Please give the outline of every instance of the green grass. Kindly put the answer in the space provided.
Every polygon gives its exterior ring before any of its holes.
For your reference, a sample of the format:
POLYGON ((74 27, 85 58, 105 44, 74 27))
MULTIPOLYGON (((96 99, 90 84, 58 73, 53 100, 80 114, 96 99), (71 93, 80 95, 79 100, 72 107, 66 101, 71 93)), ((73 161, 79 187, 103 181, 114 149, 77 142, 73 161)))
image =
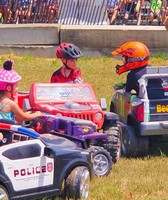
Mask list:
POLYGON ((144 200, 166 200, 168 192, 167 183, 167 179, 168 177, 167 172, 168 162, 168 158, 158 157, 152 157, 150 156, 143 159, 127 159, 121 158, 113 167, 112 171, 109 176, 104 178, 100 178, 94 177, 92 182, 90 196, 90 200, 98 200, 96 199, 102 200, 109 199, 114 200, 144 200))
MULTIPOLYGON (((90 191, 89 200, 168 200, 168 169, 167 146, 163 149, 162 145, 153 149, 147 157, 139 159, 128 159, 122 158, 115 164, 109 176, 103 178, 93 177, 90 191)), ((85 82, 89 82, 94 88, 97 98, 105 97, 109 105, 111 98, 114 92, 113 85, 118 82, 125 81, 126 74, 120 75, 120 76, 115 73, 115 65, 121 63, 112 57, 88 58, 85 57, 78 60, 78 66, 82 69, 85 82)), ((2 66, 3 62, 8 59, 13 58, 15 62, 14 68, 22 77, 20 84, 20 90, 29 90, 30 84, 34 82, 49 82, 51 74, 61 65, 60 61, 55 58, 51 59, 41 58, 36 58, 31 56, 19 57, 12 55, 0 55, 0 65, 2 66)), ((150 65, 161 66, 161 65, 168 66, 168 60, 165 54, 160 53, 151 58, 150 65)))

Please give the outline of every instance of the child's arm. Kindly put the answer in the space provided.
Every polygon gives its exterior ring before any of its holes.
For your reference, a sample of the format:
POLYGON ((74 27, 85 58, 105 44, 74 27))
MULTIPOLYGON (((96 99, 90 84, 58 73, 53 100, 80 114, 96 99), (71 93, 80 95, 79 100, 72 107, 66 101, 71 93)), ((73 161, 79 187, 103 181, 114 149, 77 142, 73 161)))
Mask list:
POLYGON ((39 111, 37 111, 33 113, 27 112, 23 112, 20 108, 16 102, 12 101, 10 103, 11 110, 14 114, 17 120, 17 117, 19 122, 24 121, 28 121, 32 120, 37 117, 41 115, 41 112, 39 111))

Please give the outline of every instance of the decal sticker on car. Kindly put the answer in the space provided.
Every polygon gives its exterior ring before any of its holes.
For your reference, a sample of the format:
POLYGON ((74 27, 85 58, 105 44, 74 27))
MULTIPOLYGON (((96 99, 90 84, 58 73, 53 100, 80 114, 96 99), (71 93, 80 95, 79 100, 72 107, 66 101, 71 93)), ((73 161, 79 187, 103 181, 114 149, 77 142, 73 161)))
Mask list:
POLYGON ((168 112, 168 105, 164 105, 158 104, 156 106, 156 112, 159 113, 164 113, 168 112))

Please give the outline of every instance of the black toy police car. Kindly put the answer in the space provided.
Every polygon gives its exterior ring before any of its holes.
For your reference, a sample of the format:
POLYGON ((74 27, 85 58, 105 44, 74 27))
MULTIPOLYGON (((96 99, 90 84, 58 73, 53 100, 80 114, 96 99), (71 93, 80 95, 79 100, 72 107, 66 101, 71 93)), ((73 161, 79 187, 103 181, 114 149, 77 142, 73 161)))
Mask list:
POLYGON ((0 199, 10 200, 23 199, 41 199, 45 197, 59 197, 63 199, 69 198, 74 199, 86 199, 88 198, 91 175, 90 153, 85 150, 77 148, 74 143, 64 138, 49 134, 40 135, 33 130, 17 125, 0 123, 0 199))

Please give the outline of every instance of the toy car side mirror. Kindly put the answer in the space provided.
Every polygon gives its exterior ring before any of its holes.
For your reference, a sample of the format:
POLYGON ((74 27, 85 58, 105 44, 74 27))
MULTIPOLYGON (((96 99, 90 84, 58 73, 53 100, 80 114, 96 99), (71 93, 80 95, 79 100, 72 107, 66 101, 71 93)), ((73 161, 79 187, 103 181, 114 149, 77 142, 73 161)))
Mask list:
POLYGON ((100 105, 102 110, 105 111, 106 111, 107 107, 106 99, 104 98, 100 98, 100 105))
POLYGON ((44 150, 44 156, 51 158, 54 158, 56 153, 53 151, 54 150, 49 147, 45 147, 44 150))

